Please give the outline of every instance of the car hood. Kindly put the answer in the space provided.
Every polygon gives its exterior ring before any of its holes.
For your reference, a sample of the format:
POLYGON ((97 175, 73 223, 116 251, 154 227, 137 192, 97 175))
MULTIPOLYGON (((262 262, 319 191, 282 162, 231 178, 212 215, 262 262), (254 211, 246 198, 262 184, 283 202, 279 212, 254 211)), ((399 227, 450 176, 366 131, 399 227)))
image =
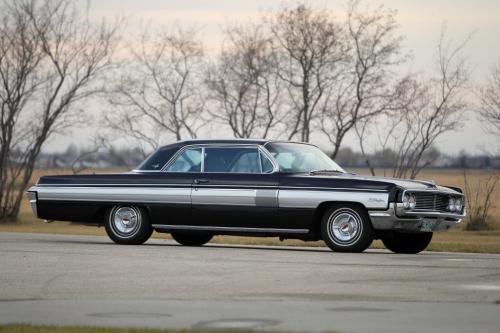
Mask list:
POLYGON ((434 190, 452 193, 457 193, 457 191, 447 187, 436 185, 434 181, 430 180, 418 180, 404 179, 389 177, 369 176, 365 176, 348 173, 340 174, 329 174, 323 173, 321 174, 311 175, 311 177, 318 178, 322 178, 329 179, 336 178, 349 179, 361 181, 369 181, 376 182, 391 183, 396 185, 404 189, 409 190, 434 190))

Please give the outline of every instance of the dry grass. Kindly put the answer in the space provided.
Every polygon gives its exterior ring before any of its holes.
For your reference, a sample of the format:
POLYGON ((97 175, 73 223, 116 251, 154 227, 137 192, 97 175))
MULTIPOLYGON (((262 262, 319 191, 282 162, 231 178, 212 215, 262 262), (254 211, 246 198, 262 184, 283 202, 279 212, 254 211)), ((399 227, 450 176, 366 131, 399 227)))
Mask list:
MULTIPOLYGON (((433 251, 472 252, 487 253, 500 253, 500 189, 498 185, 494 193, 490 217, 493 222, 493 230, 476 232, 462 230, 463 226, 446 233, 436 233, 429 249, 433 251)), ((27 200, 24 200, 18 223, 0 224, 0 232, 27 232, 60 234, 105 235, 104 228, 89 227, 65 222, 58 222, 47 224, 33 217, 27 200)), ((244 237, 218 236, 211 242, 231 244, 270 245, 303 246, 324 246, 324 242, 304 242, 297 240, 288 240, 281 242, 276 238, 244 237)), ((425 170, 418 178, 435 180, 438 184, 463 187, 463 174, 461 170, 425 170)), ((469 171, 469 177, 472 186, 476 186, 478 179, 486 180, 492 172, 486 171, 469 171)), ((68 170, 48 170, 44 171, 38 171, 34 177, 35 182, 41 174, 61 174, 68 173, 68 170)), ((381 242, 377 241, 371 246, 375 248, 383 248, 381 242)), ((154 237, 163 238, 170 238, 164 234, 155 234, 154 237)), ((366 174, 366 170, 355 170, 360 174, 366 174)), ((107 172, 117 172, 122 170, 111 170, 107 172)))

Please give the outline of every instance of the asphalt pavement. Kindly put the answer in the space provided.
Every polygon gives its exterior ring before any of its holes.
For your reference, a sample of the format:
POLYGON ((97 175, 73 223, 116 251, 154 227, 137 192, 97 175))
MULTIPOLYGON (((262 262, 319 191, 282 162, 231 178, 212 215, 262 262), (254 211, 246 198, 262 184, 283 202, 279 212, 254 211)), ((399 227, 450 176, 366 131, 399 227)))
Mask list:
POLYGON ((154 239, 141 246, 117 246, 105 237, 10 233, 0 233, 0 323, 29 323, 34 324, 177 328, 243 328, 278 331, 323 332, 327 331, 350 332, 500 332, 500 255, 426 252, 416 255, 397 255, 384 250, 370 250, 360 254, 334 253, 325 248, 302 248, 208 244, 203 247, 183 247, 171 241, 154 239))

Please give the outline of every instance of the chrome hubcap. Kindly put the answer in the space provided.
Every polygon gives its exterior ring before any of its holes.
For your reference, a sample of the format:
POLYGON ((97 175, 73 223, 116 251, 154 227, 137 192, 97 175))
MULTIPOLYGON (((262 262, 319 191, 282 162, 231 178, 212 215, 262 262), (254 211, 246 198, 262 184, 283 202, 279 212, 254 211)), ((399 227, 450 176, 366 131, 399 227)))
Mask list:
POLYGON ((361 226, 361 222, 359 216, 353 212, 347 211, 342 211, 332 215, 328 223, 330 236, 336 240, 343 243, 348 243, 357 238, 360 232, 361 226))
POLYGON ((113 219, 113 224, 116 230, 120 233, 125 235, 129 235, 134 233, 138 228, 140 224, 140 215, 136 208, 132 207, 120 207, 114 212, 113 219))

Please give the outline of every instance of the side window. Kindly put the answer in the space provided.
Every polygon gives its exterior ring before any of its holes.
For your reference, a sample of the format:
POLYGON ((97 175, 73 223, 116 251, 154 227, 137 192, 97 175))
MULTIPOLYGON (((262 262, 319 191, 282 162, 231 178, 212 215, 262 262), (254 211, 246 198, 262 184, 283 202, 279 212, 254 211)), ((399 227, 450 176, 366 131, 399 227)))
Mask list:
POLYGON ((274 168, 273 165, 269 159, 269 158, 264 155, 265 154, 260 153, 261 164, 262 172, 264 173, 268 173, 272 172, 274 168))
POLYGON ((201 148, 189 148, 179 155, 173 163, 167 168, 167 172, 201 172, 201 148))
POLYGON ((261 173, 261 167, 259 159, 259 151, 255 148, 237 148, 239 147, 211 148, 205 148, 204 165, 204 172, 214 172, 237 173, 261 173))
POLYGON ((136 169, 140 170, 159 171, 169 160, 176 152, 179 148, 162 148, 164 149, 159 149, 154 152, 143 161, 136 169))

